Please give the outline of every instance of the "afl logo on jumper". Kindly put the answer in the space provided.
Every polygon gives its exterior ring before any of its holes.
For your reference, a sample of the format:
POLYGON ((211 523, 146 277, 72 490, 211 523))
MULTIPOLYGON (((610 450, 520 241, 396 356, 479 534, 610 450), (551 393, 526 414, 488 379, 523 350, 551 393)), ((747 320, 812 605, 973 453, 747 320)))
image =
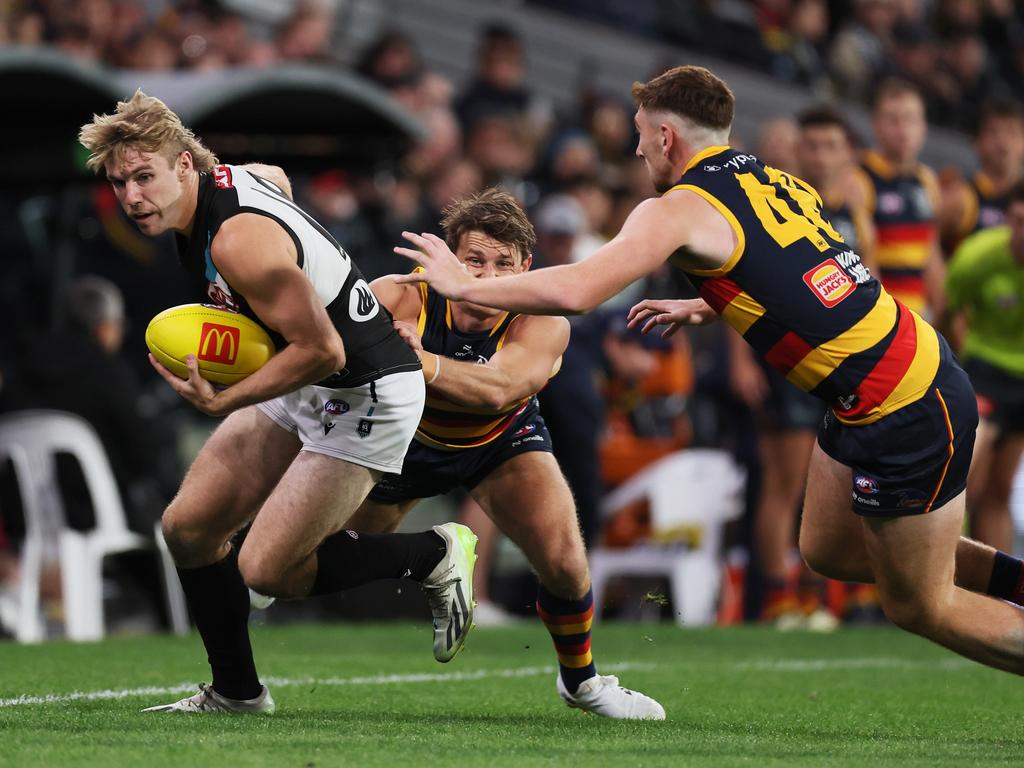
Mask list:
POLYGON ((364 322, 371 319, 377 315, 379 310, 379 304, 365 280, 359 279, 354 284, 350 293, 349 309, 351 318, 356 322, 364 322))
POLYGON ((838 304, 856 288, 853 281, 834 259, 829 259, 803 274, 803 279, 805 283, 825 306, 830 308, 838 304))

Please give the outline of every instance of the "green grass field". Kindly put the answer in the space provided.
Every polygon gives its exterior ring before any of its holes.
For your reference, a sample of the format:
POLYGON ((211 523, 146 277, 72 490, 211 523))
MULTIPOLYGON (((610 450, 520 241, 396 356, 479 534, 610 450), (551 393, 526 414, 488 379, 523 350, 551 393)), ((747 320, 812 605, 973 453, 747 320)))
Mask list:
POLYGON ((182 694, 131 690, 173 688, 209 678, 198 636, 119 638, 96 644, 0 645, 0 765, 7 766, 402 766, 685 766, 975 766, 1024 764, 1024 683, 1018 678, 981 668, 916 638, 888 629, 845 630, 829 637, 754 628, 683 630, 667 625, 609 623, 598 628, 594 647, 598 663, 616 670, 623 683, 656 696, 668 710, 666 723, 614 723, 567 708, 556 698, 549 637, 537 622, 511 628, 476 630, 465 651, 447 666, 433 662, 426 625, 297 625, 253 630, 258 663, 279 705, 274 717, 139 714, 142 706, 174 700, 182 694))

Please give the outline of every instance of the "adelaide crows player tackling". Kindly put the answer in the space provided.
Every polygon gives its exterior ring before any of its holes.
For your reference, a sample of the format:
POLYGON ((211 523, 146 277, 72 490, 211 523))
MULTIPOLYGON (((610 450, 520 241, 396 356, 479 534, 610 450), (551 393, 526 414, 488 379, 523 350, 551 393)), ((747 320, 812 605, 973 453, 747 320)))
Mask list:
MULTIPOLYGON (((395 318, 404 337, 423 361, 427 392, 426 406, 402 473, 385 475, 348 525, 359 530, 393 530, 419 500, 461 487, 468 491, 503 532, 521 548, 538 575, 537 611, 552 636, 559 662, 556 690, 569 706, 617 719, 665 719, 664 709, 649 696, 620 687, 616 677, 598 675, 591 651, 592 598, 586 555, 572 495, 553 455, 551 441, 535 396, 556 371, 569 339, 569 324, 561 317, 522 315, 446 299, 424 285, 399 284, 390 275, 373 282, 374 290, 395 318)), ((530 269, 535 234, 525 212, 511 195, 496 188, 450 203, 441 220, 448 242, 471 275, 478 280, 497 283, 530 269)))
POLYGON ((631 311, 631 322, 648 330, 664 324, 666 334, 720 315, 793 384, 824 399, 829 406, 812 455, 800 537, 801 554, 811 567, 830 578, 876 582, 885 613, 898 625, 982 663, 1019 674, 1024 671, 1024 613, 1019 605, 1023 563, 960 535, 964 511, 964 489, 978 416, 971 386, 943 339, 920 317, 888 294, 821 213, 821 198, 808 184, 727 146, 735 99, 726 84, 705 68, 684 65, 634 86, 638 150, 661 197, 637 205, 616 237, 585 261, 492 281, 472 279, 440 237, 404 233, 413 246, 394 249, 420 263, 424 270, 398 279, 423 281, 448 298, 524 313, 564 314, 588 311, 666 262, 686 273, 699 287, 703 299, 639 302, 631 311))

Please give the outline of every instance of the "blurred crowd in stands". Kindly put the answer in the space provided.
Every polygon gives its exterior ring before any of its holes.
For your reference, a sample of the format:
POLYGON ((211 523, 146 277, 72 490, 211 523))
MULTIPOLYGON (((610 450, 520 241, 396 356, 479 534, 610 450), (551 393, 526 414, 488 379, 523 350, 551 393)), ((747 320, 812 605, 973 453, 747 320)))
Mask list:
MULTIPOLYGON (((979 105, 993 98, 1024 97, 1024 10, 1012 0, 655 0, 531 0, 533 5, 544 6, 745 64, 778 79, 812 89, 821 99, 840 96, 869 102, 873 83, 886 76, 898 76, 916 84, 924 94, 929 121, 971 131, 979 105)), ((212 69, 233 66, 270 66, 282 62, 336 63, 344 59, 331 45, 343 2, 309 2, 285 5, 295 10, 273 23, 258 22, 209 0, 28 0, 10 2, 0 30, 0 44, 50 45, 81 59, 137 70, 212 69)), ((379 73, 396 87, 407 86, 409 60, 393 48, 379 73)))
MULTIPOLYGON (((1001 222, 1009 191, 1021 178, 1024 155, 1024 114, 1015 99, 1024 96, 1024 29, 1021 12, 1011 0, 702 0, 690 2, 546 0, 536 3, 741 61, 771 76, 808 87, 823 101, 843 95, 872 103, 874 137, 854 137, 840 114, 823 107, 798 116, 766 116, 753 152, 775 167, 807 179, 820 190, 829 215, 876 275, 938 325, 949 325, 943 293, 945 265, 963 236, 1001 222), (928 119, 976 133, 979 174, 969 179, 954 166, 936 173, 918 164, 928 119)), ((870 592, 830 594, 795 564, 794 534, 806 465, 823 406, 796 401, 786 382, 752 361, 723 327, 711 327, 665 340, 625 329, 624 312, 637 297, 686 296, 692 289, 668 268, 591 315, 576 319, 562 370, 540 397, 558 457, 576 495, 588 544, 628 545, 652 533, 642 506, 601 519, 600 496, 659 459, 689 445, 725 446, 750 470, 750 513, 731 538, 749 550, 752 578, 746 615, 794 625, 794 617, 816 617, 818 627, 871 601, 870 592)), ((350 62, 357 72, 379 84, 423 122, 429 133, 390 172, 361 175, 339 166, 294 175, 295 198, 343 244, 369 279, 410 269, 392 250, 403 230, 439 232, 440 210, 452 199, 494 184, 510 189, 529 210, 538 234, 536 267, 583 259, 616 233, 631 209, 655 192, 634 153, 633 107, 626 94, 578 93, 575 110, 560 114, 528 87, 524 42, 515 28, 496 23, 481 30, 474 76, 461 88, 425 65, 411 36, 387 31, 350 62)), ((11 3, 0 27, 0 44, 47 45, 80 59, 139 70, 205 69, 296 62, 342 65, 331 44, 338 20, 330 3, 298 3, 293 13, 271 27, 202 0, 130 2, 126 0, 29 0, 11 3)), ((105 185, 98 180, 91 226, 80 229, 93 250, 121 254, 139 248, 137 236, 106 215, 105 185)), ((48 403, 18 350, 6 345, 0 404, 7 409, 48 403)), ((141 416, 156 425, 169 411, 165 387, 142 365, 140 391, 122 396, 119 402, 142 401, 141 416)), ((168 304, 194 300, 187 295, 152 306, 130 305, 142 296, 97 258, 78 262, 112 278, 129 297, 128 315, 137 326, 168 304)), ((125 259, 139 284, 153 282, 137 257, 125 259)), ((146 509, 160 509, 151 498, 174 485, 157 483, 147 489, 146 509)), ((144 362, 136 326, 132 362, 144 362)), ((66 333, 94 334, 90 324, 81 322, 66 333)), ((96 357, 118 354, 116 349, 97 344, 96 357)), ((50 405, 74 406, 55 391, 50 405)), ((125 460, 151 455, 140 445, 125 460)), ((108 448, 117 454, 120 437, 109 437, 108 448)), ((1005 497, 991 503, 1007 515, 1005 497)), ((1010 551, 1014 542, 992 540, 1010 551)))

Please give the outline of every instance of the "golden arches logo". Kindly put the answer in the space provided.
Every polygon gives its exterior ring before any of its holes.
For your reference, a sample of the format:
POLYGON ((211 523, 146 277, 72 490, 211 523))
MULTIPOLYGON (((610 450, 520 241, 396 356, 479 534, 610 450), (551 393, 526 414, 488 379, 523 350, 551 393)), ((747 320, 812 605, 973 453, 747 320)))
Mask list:
POLYGON ((231 365, 235 363, 240 345, 240 330, 236 327, 204 322, 201 329, 199 348, 197 358, 205 361, 231 365))

